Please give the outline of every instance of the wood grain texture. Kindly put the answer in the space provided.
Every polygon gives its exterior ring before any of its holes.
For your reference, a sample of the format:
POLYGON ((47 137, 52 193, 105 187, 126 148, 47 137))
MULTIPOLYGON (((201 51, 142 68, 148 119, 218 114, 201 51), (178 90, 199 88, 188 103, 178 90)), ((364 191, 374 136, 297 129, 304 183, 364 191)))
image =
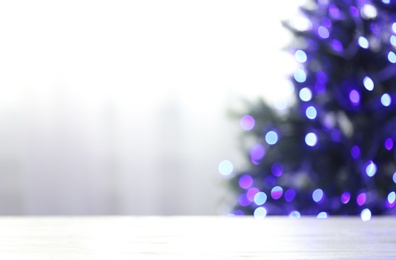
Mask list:
POLYGON ((375 217, 365 223, 359 217, 333 217, 326 219, 320 219, 305 217, 298 219, 291 219, 284 217, 268 217, 260 220, 250 217, 176 217, 101 217, 0 217, 0 259, 103 259, 271 259, 396 259, 396 217, 375 217))

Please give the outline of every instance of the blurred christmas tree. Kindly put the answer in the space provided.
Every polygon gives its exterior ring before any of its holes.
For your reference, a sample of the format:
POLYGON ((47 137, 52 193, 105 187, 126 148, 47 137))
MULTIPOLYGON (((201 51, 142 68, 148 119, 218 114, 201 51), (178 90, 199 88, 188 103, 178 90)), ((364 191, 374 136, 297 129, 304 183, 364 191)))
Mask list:
POLYGON ((260 217, 269 214, 297 216, 304 215, 316 215, 321 218, 330 215, 360 215, 365 219, 369 219, 372 214, 393 214, 396 198, 396 151, 394 144, 396 137, 396 5, 390 0, 317 0, 309 2, 301 8, 301 15, 283 23, 294 35, 293 45, 287 48, 292 54, 300 65, 291 78, 294 88, 295 102, 286 113, 281 113, 268 105, 263 101, 250 105, 246 115, 242 117, 240 122, 246 136, 255 142, 247 150, 249 165, 248 169, 235 175, 231 182, 239 197, 233 214, 253 214, 260 217))

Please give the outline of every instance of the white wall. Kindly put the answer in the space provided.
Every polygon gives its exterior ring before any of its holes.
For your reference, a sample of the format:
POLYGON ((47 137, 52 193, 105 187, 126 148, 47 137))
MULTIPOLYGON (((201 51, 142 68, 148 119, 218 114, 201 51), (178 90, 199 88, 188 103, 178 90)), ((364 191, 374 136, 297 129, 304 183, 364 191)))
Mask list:
POLYGON ((253 98, 262 95, 275 98, 283 79, 289 60, 279 51, 289 40, 280 25, 279 18, 287 16, 294 7, 293 1, 237 1, 233 0, 169 1, 150 0, 146 1, 90 1, 86 0, 70 1, 15 1, 0 1, 0 214, 218 214, 224 212, 222 200, 227 194, 223 179, 217 171, 217 165, 222 159, 241 160, 236 139, 239 133, 238 122, 227 118, 226 113, 229 108, 237 108, 241 97, 253 98))

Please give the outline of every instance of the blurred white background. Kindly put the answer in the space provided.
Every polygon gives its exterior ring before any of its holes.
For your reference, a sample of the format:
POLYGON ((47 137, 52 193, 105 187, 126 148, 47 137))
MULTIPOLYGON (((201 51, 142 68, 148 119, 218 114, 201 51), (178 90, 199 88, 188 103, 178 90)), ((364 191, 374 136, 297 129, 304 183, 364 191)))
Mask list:
POLYGON ((237 139, 240 131, 238 121, 227 117, 228 109, 237 109, 241 98, 254 99, 261 95, 274 101, 282 96, 280 91, 290 70, 290 57, 280 49, 290 41, 290 35, 280 26, 280 20, 295 12, 298 1, 289 0, 269 1, 202 0, 198 1, 170 0, 125 1, 115 0, 23 1, 0 1, 0 214, 137 214, 224 214, 223 199, 228 196, 224 179, 217 170, 219 162, 226 159, 236 162, 242 160, 237 139))

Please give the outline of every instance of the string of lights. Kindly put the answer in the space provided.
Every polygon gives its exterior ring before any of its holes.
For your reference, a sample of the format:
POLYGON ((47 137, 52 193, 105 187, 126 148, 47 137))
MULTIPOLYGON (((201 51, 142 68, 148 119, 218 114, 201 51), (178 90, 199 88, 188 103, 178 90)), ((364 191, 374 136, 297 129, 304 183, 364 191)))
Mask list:
POLYGON ((369 220, 373 214, 395 214, 396 196, 396 164, 394 143, 396 138, 396 4, 389 0, 315 0, 303 6, 298 16, 284 22, 284 26, 294 34, 294 40, 287 49, 299 65, 290 79, 294 87, 295 101, 284 114, 262 101, 252 104, 240 119, 240 124, 246 138, 255 139, 255 144, 245 146, 249 167, 242 171, 233 171, 231 161, 226 168, 218 168, 231 175, 230 182, 239 197, 232 214, 262 217, 269 215, 287 215, 294 217, 313 215, 322 218, 332 215, 360 215, 363 220, 369 220))

